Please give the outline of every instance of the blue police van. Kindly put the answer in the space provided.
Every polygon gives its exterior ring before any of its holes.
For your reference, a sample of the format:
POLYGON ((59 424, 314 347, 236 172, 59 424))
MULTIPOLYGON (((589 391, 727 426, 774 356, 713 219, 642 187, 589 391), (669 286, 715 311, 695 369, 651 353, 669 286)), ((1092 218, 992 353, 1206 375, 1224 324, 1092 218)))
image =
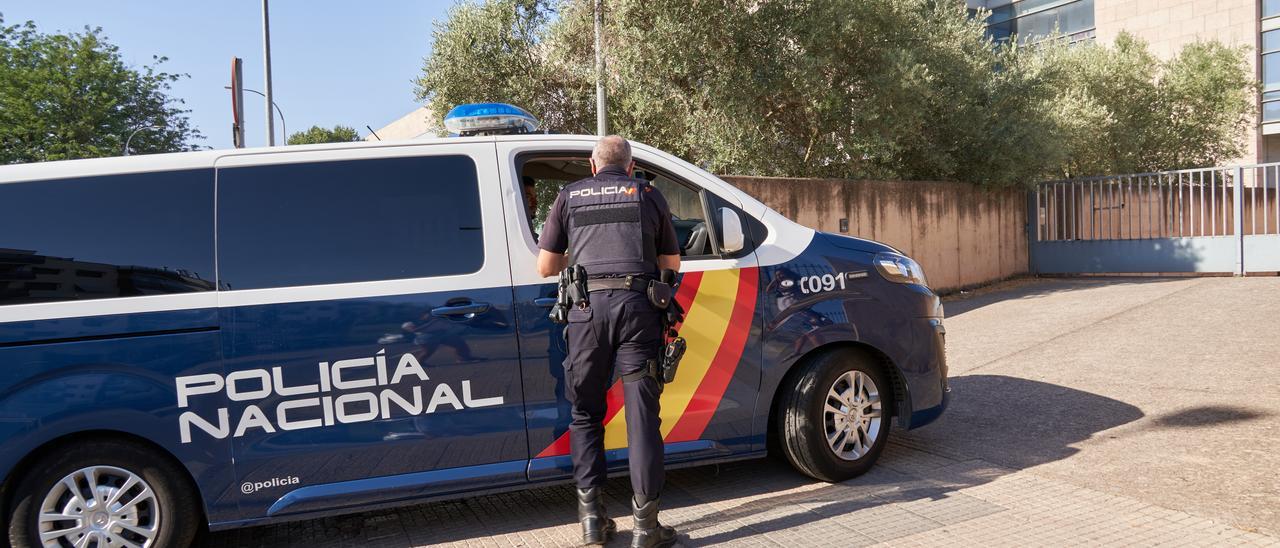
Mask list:
MULTIPOLYGON (((558 187, 589 175, 590 136, 506 135, 179 153, 0 167, 0 507, 10 543, 21 546, 182 546, 201 528, 222 529, 564 482, 571 476, 561 330, 548 319, 556 285, 535 272, 537 230, 558 187)), ((867 471, 885 447, 891 421, 908 430, 927 424, 941 414, 948 400, 942 307, 917 263, 885 244, 815 231, 794 223, 729 184, 678 158, 636 142, 637 172, 666 194, 683 249, 683 274, 677 297, 688 313, 680 329, 689 346, 679 374, 662 395, 662 428, 669 467, 756 458, 774 449, 809 477, 835 482, 867 471)), ((627 454, 620 384, 610 390, 606 443, 611 470, 625 470, 627 454)))

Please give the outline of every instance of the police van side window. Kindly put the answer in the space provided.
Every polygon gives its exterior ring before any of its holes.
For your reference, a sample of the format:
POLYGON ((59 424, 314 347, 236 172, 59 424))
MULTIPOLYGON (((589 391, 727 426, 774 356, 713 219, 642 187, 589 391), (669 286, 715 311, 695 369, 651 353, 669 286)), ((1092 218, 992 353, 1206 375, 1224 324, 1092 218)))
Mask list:
MULTIPOLYGON (((681 256, 689 260, 717 257, 714 236, 706 221, 706 212, 701 191, 695 186, 689 185, 643 163, 638 163, 633 176, 647 180, 661 192, 668 203, 681 252, 681 256)), ((590 165, 586 155, 580 152, 566 152, 529 155, 517 158, 517 170, 522 182, 527 181, 534 184, 537 204, 537 212, 529 211, 526 202, 526 214, 535 213, 529 223, 535 232, 539 231, 546 218, 546 211, 561 188, 570 183, 591 176, 590 165)))
POLYGON ((386 158, 225 168, 218 171, 218 264, 220 289, 229 290, 360 282, 464 274, 480 271, 484 258, 478 179, 475 164, 468 156, 449 156, 386 158))
POLYGON ((700 191, 685 185, 666 175, 641 165, 637 167, 636 176, 646 179, 662 193, 667 202, 673 218, 672 221, 681 250, 681 255, 687 259, 710 257, 714 249, 714 240, 706 221, 706 216, 700 191))
POLYGON ((0 184, 0 305, 124 297, 208 291, 214 289, 213 220, 213 171, 206 169, 100 176, 29 182, 0 184))

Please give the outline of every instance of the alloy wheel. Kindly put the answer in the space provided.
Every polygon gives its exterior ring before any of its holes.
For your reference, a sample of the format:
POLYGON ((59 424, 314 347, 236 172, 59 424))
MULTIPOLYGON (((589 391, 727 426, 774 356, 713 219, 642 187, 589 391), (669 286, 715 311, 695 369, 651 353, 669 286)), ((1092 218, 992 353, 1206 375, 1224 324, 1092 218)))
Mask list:
POLYGON ((839 376, 829 390, 825 401, 823 414, 827 444, 836 456, 844 460, 857 460, 868 453, 873 446, 883 426, 882 399, 874 380, 867 374, 857 370, 850 370, 839 376))
POLYGON ((109 466, 92 466, 75 471, 56 482, 43 499, 38 520, 38 532, 41 544, 45 547, 104 548, 148 548, 153 547, 162 521, 155 493, 148 483, 136 474, 121 468, 109 466))

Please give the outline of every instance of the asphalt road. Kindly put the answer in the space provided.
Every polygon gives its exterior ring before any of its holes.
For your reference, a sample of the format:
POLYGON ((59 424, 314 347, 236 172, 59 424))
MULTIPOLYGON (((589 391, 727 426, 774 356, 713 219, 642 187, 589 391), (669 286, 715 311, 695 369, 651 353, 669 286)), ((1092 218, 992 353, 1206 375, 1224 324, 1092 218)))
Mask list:
MULTIPOLYGON (((860 478, 834 485, 808 480, 775 461, 762 460, 672 471, 664 499, 664 520, 682 530, 684 545, 780 546, 853 545, 1154 545, 1280 545, 1280 382, 1280 278, 1126 279, 1020 280, 948 301, 948 350, 954 395, 952 407, 933 425, 911 432, 898 432, 875 470, 860 478)), ((202 541, 207 546, 570 546, 577 540, 573 498, 568 486, 528 491, 211 534, 202 541)), ((621 514, 630 491, 625 479, 616 479, 606 488, 612 512, 621 514)), ((626 544, 630 518, 622 517, 618 545, 626 544)))

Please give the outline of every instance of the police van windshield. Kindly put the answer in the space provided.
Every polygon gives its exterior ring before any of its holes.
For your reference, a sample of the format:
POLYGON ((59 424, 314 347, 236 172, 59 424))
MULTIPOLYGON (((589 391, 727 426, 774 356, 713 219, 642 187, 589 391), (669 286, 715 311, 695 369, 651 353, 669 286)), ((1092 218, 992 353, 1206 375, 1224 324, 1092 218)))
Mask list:
MULTIPOLYGON (((530 217, 530 226, 535 235, 540 234, 556 195, 563 186, 591 176, 590 164, 586 157, 566 156, 541 156, 525 159, 519 166, 520 179, 525 188, 526 216, 530 217)), ((668 202, 679 242, 682 249, 681 255, 685 257, 709 256, 714 252, 700 191, 638 161, 635 176, 649 181, 653 186, 661 191, 668 202)))

